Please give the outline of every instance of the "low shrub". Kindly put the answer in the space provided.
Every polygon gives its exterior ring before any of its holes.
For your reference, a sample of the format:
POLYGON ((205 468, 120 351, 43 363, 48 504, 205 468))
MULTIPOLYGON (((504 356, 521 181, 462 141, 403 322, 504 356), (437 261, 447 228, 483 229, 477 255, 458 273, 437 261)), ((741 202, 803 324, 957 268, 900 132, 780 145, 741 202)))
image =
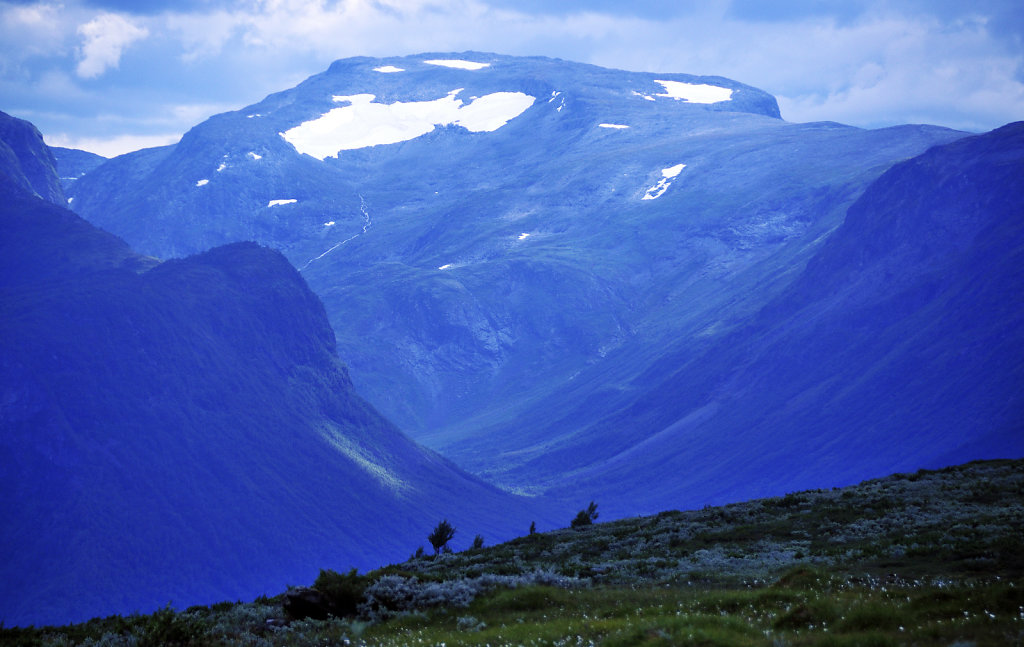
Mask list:
POLYGON ((321 570, 312 587, 323 595, 332 614, 338 617, 346 617, 355 616, 359 609, 359 605, 363 603, 365 592, 369 584, 369 578, 359 575, 357 570, 353 568, 348 573, 342 574, 332 570, 321 570))

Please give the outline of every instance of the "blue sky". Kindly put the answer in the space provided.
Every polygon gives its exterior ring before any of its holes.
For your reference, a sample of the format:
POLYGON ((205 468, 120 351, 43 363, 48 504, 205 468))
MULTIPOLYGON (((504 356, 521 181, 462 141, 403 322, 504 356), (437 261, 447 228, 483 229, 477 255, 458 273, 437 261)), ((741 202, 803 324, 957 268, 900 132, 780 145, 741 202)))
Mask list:
POLYGON ((775 0, 173 0, 0 0, 0 110, 35 122, 50 144, 77 147, 108 155, 172 141, 210 115, 246 106, 323 70, 335 59, 358 55, 383 56, 473 50, 519 55, 543 55, 631 70, 721 75, 765 89, 777 97, 785 119, 795 122, 829 120, 865 127, 912 123, 931 123, 978 132, 1024 118, 1024 7, 1019 0, 775 0))

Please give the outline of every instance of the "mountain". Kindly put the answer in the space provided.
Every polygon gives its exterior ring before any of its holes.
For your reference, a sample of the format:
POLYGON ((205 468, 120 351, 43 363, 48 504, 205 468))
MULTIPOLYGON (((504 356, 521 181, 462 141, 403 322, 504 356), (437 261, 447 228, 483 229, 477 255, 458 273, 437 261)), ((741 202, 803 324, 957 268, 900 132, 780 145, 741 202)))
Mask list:
MULTIPOLYGON (((0 367, 0 582, 0 620, 9 625, 75 621, 99 615, 254 596, 312 579, 319 567, 375 567, 410 554, 444 516, 461 530, 453 545, 467 545, 474 532, 494 540, 524 533, 531 520, 549 523, 532 503, 496 490, 409 440, 355 393, 319 299, 280 253, 252 243, 236 243, 165 263, 133 252, 125 242, 29 191, 30 186, 57 186, 55 173, 46 181, 23 171, 51 158, 40 139, 6 141, 0 150, 18 152, 0 167, 0 367)), ((0 132, 25 133, 24 125, 4 117, 0 132)))
POLYGON ((107 158, 87 151, 60 147, 49 147, 55 159, 57 173, 62 186, 66 191, 78 179, 105 162, 107 158))
MULTIPOLYGON (((705 419, 708 383, 688 383, 685 392, 665 386, 698 358, 711 358, 701 375, 725 376, 748 361, 720 341, 749 329, 750 321, 793 286, 816 253, 833 237, 864 190, 894 164, 966 135, 943 128, 912 125, 869 131, 833 123, 792 124, 781 119, 775 98, 761 90, 721 77, 623 72, 563 61, 469 53, 337 60, 327 71, 242 110, 215 116, 192 129, 174 146, 145 150, 108 161, 76 182, 71 192, 78 214, 116 233, 147 254, 170 258, 249 237, 281 250, 321 297, 359 392, 407 432, 470 470, 514 490, 586 493, 571 487, 577 474, 600 494, 615 493, 615 514, 648 510, 685 490, 687 501, 745 491, 751 496, 794 487, 803 477, 763 479, 758 491, 743 471, 711 471, 715 479, 695 481, 680 467, 663 466, 665 495, 647 486, 646 462, 623 463, 631 478, 601 483, 602 465, 627 451, 686 414, 705 419)), ((861 449, 838 453, 858 465, 861 449)), ((743 443, 722 440, 747 458, 743 443)), ((825 470, 806 475, 832 479, 825 470)))

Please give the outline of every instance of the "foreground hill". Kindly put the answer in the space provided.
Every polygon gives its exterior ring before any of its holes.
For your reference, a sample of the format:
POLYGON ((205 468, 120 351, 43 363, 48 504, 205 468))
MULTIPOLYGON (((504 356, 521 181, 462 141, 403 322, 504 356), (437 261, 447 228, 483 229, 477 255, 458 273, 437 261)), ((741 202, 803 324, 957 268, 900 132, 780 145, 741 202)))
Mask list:
MULTIPOLYGON (((472 53, 337 60, 327 71, 242 110, 215 116, 188 132, 178 144, 115 158, 75 182, 73 205, 86 218, 124 237, 143 252, 162 257, 184 255, 218 243, 250 238, 282 250, 322 299, 355 382, 370 401, 407 432, 474 472, 516 489, 572 489, 576 472, 595 473, 602 463, 636 446, 664 427, 690 414, 702 418, 703 390, 667 392, 661 385, 783 293, 843 221, 850 206, 889 166, 965 135, 947 129, 915 125, 869 131, 833 123, 793 124, 781 120, 775 99, 761 90, 721 77, 623 72, 563 61, 472 53)), ((711 485, 741 488, 752 481, 744 470, 698 461, 702 479, 687 478, 694 463, 656 471, 658 482, 699 502, 716 493, 711 485)), ((597 492, 618 515, 676 505, 645 486, 650 474, 642 461, 604 483, 619 493, 597 492)), ((743 459, 763 455, 765 443, 747 444, 736 435, 749 420, 718 419, 715 432, 743 459)), ((832 477, 824 468, 805 479, 779 480, 742 495, 777 491, 832 477)), ((860 475, 884 473, 861 463, 862 451, 836 452, 860 475)), ((924 458, 895 440, 892 450, 913 462, 924 458)), ((773 400, 770 415, 785 418, 784 400, 773 400)), ((717 355, 707 360, 719 368, 735 355, 717 355)), ((735 388, 757 391, 755 381, 735 388)), ((872 407, 858 397, 851 407, 872 407)))
MULTIPOLYGON (((136 254, 123 241, 28 191, 39 184, 16 172, 49 155, 36 131, 37 145, 18 152, 19 165, 0 169, 0 389, 0 621, 9 625, 80 620, 97 615, 258 595, 310 578, 320 563, 371 567, 407 554, 444 515, 467 533, 479 532, 492 539, 514 535, 534 518, 523 502, 486 485, 410 441, 355 393, 319 300, 282 255, 252 243, 237 243, 166 263, 136 254)), ((0 122, 0 132, 35 130, 27 123, 0 122)))
POLYGON ((132 644, 161 643, 242 645, 348 644, 369 645, 782 645, 1015 645, 1024 631, 1024 566, 1018 544, 1024 525, 1024 461, 993 461, 888 477, 841 489, 796 492, 779 497, 528 535, 498 546, 412 560, 362 575, 321 572, 314 589, 238 604, 224 603, 176 614, 168 610, 151 616, 111 617, 76 626, 0 633, 0 637, 14 644, 132 644), (294 600, 315 598, 315 594, 350 609, 339 617, 302 619, 294 600))

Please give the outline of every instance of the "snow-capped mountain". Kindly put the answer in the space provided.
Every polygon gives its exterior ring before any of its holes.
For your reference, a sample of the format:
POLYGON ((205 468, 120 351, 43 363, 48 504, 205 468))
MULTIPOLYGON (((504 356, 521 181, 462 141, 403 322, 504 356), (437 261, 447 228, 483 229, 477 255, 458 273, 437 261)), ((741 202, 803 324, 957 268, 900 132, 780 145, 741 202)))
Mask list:
MULTIPOLYGON (((864 130, 833 123, 791 124, 781 118, 774 98, 761 90, 719 77, 622 72, 562 61, 471 53, 344 59, 294 88, 195 126, 177 145, 119 156, 77 181, 69 192, 79 213, 152 255, 171 258, 235 240, 254 239, 282 250, 322 299, 357 388, 399 426, 470 469, 512 488, 566 492, 577 481, 612 500, 615 513, 702 502, 708 497, 749 496, 858 478, 939 459, 959 446, 948 429, 931 435, 932 443, 894 441, 888 449, 849 441, 888 427, 859 413, 875 407, 876 388, 852 389, 864 380, 900 381, 899 375, 847 374, 836 388, 856 393, 821 419, 812 415, 819 382, 844 373, 810 371, 804 389, 758 388, 793 375, 748 369, 770 344, 761 333, 804 312, 784 296, 807 280, 804 267, 841 231, 849 207, 892 165, 966 134, 926 125, 864 130), (843 465, 812 463, 762 479, 736 468, 785 438, 804 438, 834 434, 829 455, 843 465), (737 403, 755 402, 775 423, 763 427, 751 415, 731 415, 735 402, 715 397, 723 388, 737 403), (718 454, 684 453, 694 425, 717 442, 718 454), (700 460, 699 482, 683 477, 700 460), (707 376, 699 385, 683 379, 689 374, 707 376), (806 417, 787 415, 801 401, 806 417), (661 478, 658 492, 645 483, 661 478)), ((824 336, 839 347, 854 347, 879 333, 870 322, 824 336)), ((994 418, 982 413, 966 437, 983 434, 994 418)), ((937 259, 921 256, 914 261, 929 269, 937 259)), ((986 377, 1005 385, 1005 373, 986 377)))

